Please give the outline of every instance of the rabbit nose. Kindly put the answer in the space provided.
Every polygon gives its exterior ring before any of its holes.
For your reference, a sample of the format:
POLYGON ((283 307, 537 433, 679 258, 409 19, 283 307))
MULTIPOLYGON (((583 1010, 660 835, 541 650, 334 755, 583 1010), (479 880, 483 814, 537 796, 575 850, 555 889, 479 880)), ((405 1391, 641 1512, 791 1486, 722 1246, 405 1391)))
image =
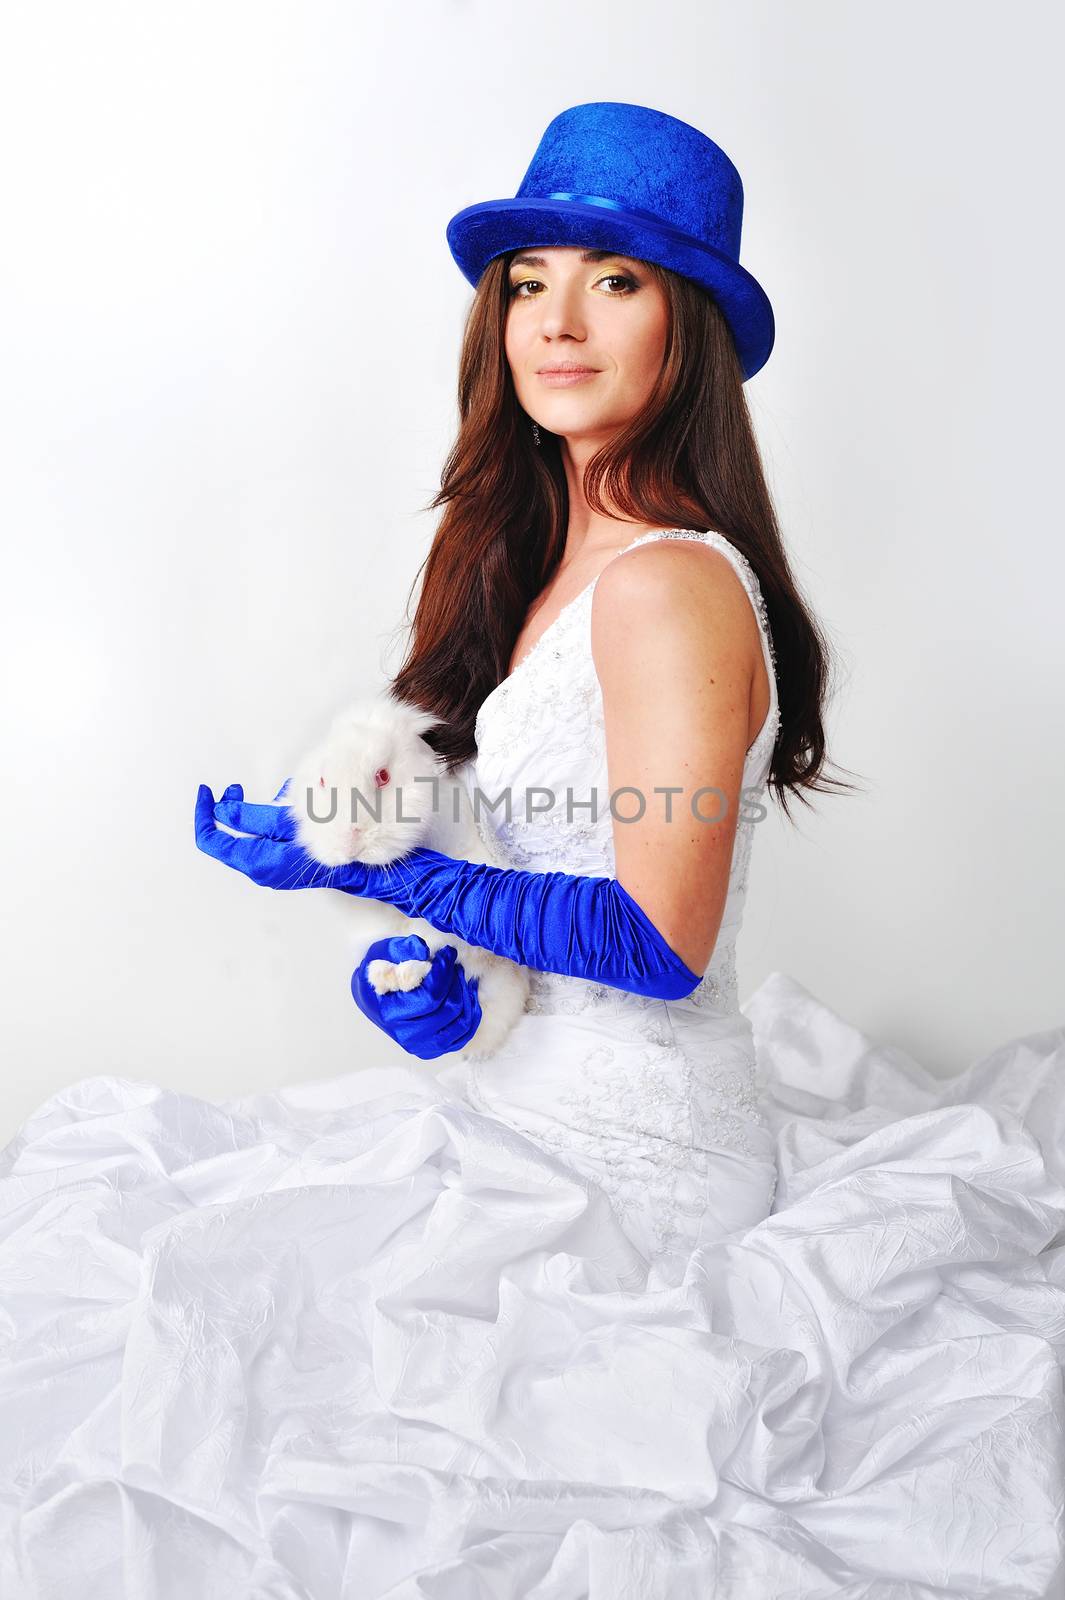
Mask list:
POLYGON ((352 825, 350 831, 353 838, 357 838, 361 837, 363 830, 361 826, 352 825))

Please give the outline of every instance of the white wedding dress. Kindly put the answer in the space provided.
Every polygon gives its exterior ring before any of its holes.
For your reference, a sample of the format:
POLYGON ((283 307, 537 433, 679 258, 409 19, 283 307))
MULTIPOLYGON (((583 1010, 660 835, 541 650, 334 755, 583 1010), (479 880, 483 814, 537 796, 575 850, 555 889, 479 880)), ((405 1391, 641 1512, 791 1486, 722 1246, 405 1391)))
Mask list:
MULTIPOLYGON (((711 963, 692 997, 667 1004, 574 979, 535 973, 527 1013, 491 1062, 361 1068, 334 1080, 218 1103, 111 1076, 81 1080, 44 1103, 0 1157, 0 1597, 15 1600, 695 1600, 1061 1600, 1065 1453, 1065 1028, 1012 1040, 953 1079, 939 1081, 895 1048, 869 1040, 787 976, 776 972, 740 1008, 734 954, 778 712, 775 688, 767 721, 749 752, 726 911, 711 963)), ((513 865, 604 875, 613 872, 602 710, 590 649, 591 584, 482 705, 468 781, 492 802, 509 789, 513 815, 481 813, 513 865), (553 793, 550 812, 526 816, 525 785, 553 793), (596 787, 602 815, 580 808, 596 787)), ((721 535, 667 529, 647 537, 700 538, 728 555, 752 597, 771 669, 772 647, 754 574, 721 535)))

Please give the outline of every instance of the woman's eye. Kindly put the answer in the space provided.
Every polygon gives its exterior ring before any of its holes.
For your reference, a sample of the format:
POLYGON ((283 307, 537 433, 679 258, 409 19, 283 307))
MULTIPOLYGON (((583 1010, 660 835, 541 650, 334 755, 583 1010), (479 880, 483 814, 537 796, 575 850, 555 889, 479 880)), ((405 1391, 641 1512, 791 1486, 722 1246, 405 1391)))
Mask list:
MULTIPOLYGON (((616 297, 620 294, 627 294, 637 287, 636 281, 629 274, 610 274, 597 281, 601 284, 612 282, 627 285, 623 291, 609 291, 609 295, 616 297)), ((526 288, 542 286, 539 280, 521 280, 510 285, 509 293, 511 298, 531 298, 536 296, 522 293, 526 288)))
POLYGON ((634 289, 636 286, 635 280, 626 274, 610 274, 599 282, 619 282, 627 285, 630 289, 634 289))

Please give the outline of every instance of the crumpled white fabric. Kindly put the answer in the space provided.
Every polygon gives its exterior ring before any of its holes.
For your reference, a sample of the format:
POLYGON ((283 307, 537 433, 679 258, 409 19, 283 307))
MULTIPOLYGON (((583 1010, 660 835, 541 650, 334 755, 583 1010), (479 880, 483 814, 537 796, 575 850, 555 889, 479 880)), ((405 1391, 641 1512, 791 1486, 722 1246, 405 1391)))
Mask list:
POLYGON ((306 1087, 216 1104, 126 1078, 85 1079, 47 1100, 0 1157, 0 1594, 7 1600, 377 1600, 813 1600, 1054 1600, 1064 1594, 1061 1523, 1065 1472, 1065 1028, 1013 1040, 952 1080, 935 1079, 898 1050, 870 1041, 787 976, 774 973, 748 1002, 781 1170, 774 1212, 760 1223, 692 1253, 681 1283, 657 1288, 600 1191, 527 1135, 475 1110, 425 1069, 375 1068, 306 1087))

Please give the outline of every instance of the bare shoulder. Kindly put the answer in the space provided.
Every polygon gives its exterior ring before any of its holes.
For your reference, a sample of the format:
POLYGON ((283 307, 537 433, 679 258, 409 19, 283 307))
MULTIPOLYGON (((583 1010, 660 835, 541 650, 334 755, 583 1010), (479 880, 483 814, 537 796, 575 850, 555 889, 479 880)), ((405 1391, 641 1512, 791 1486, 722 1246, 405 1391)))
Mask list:
POLYGON ((752 673, 762 656, 759 630, 749 595, 731 560, 718 549, 695 540, 656 540, 620 554, 607 564, 595 585, 592 607, 592 646, 597 670, 609 670, 613 662, 631 659, 637 650, 668 658, 695 654, 694 665, 708 665, 724 656, 747 665, 752 673))

